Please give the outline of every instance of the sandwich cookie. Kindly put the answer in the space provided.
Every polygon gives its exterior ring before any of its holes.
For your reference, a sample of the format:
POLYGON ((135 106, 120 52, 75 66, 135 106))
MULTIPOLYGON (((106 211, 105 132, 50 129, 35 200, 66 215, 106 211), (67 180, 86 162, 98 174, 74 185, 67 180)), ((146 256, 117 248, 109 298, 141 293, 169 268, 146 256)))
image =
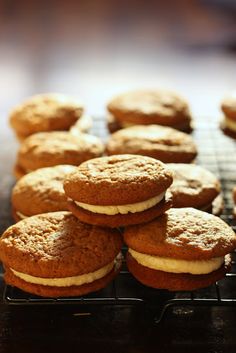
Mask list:
POLYGON ((224 115, 223 120, 221 123, 221 127, 225 134, 236 139, 236 91, 234 92, 224 98, 221 104, 221 109, 224 115))
POLYGON ((112 133, 117 129, 133 125, 144 125, 155 124, 167 126, 186 132, 191 132, 192 129, 191 124, 191 116, 187 102, 183 98, 176 94, 176 93, 164 90, 136 90, 119 95, 114 98, 108 103, 107 108, 109 112, 108 121, 108 128, 112 133))
POLYGON ((97 158, 86 162, 80 165, 75 172, 73 172, 65 178, 64 185, 65 194, 68 196, 68 208, 82 221, 86 223, 111 227, 117 227, 147 222, 162 214, 171 207, 171 200, 165 197, 165 192, 172 182, 172 173, 163 163, 152 158, 133 155, 118 155, 114 156, 97 158))
POLYGON ((38 214, 50 212, 61 211, 67 210, 67 198, 64 193, 63 184, 66 175, 77 169, 75 166, 67 165, 59 165, 57 166, 39 169, 24 176, 16 183, 12 191, 11 202, 12 200, 12 210, 13 216, 16 221, 38 214))
POLYGON ((187 207, 191 207, 195 208, 218 215, 223 211, 223 198, 221 194, 221 186, 219 180, 211 172, 207 170, 202 167, 192 164, 181 164, 183 163, 176 164, 167 164, 168 168, 170 168, 173 173, 174 179, 172 184, 167 192, 172 196, 173 206, 175 208, 187 207))
POLYGON ((135 154, 149 156, 160 160, 165 163, 191 163, 196 158, 197 154, 196 146, 191 136, 171 128, 165 127, 158 125, 154 125, 144 126, 139 125, 123 129, 112 134, 107 143, 106 150, 108 155, 121 154, 135 154))
POLYGON ((14 130, 19 140, 23 140, 28 136, 34 133, 61 130, 69 130, 71 126, 81 119, 86 120, 87 118, 83 114, 84 109, 81 102, 66 95, 49 93, 50 94, 40 94, 31 97, 21 104, 14 108, 10 114, 10 124, 14 130))
POLYGON ((196 209, 190 208, 185 208, 179 209, 173 208, 165 214, 149 223, 142 225, 129 227, 125 229, 124 236, 125 243, 128 245, 127 262, 128 269, 138 281, 150 287, 178 291, 193 290, 211 285, 216 281, 222 278, 230 269, 231 260, 228 254, 236 248, 236 236, 233 230, 223 221, 220 218, 196 209))
POLYGON ((0 257, 5 269, 4 279, 7 284, 17 287, 27 292, 46 297, 55 297, 78 296, 86 294, 100 289, 104 287, 118 274, 121 264, 121 256, 119 255, 122 244, 122 238, 118 231, 105 228, 96 227, 82 223, 69 212, 54 212, 30 217, 15 224, 5 231, 0 240, 0 257))
POLYGON ((99 138, 88 134, 80 134, 76 136, 73 135, 68 132, 64 132, 50 132, 38 133, 30 136, 23 141, 18 152, 16 164, 14 171, 16 178, 19 178, 28 173, 37 169, 45 167, 49 167, 62 164, 76 165, 76 166, 89 159, 97 157, 102 155, 104 151, 104 147, 103 144, 99 138))

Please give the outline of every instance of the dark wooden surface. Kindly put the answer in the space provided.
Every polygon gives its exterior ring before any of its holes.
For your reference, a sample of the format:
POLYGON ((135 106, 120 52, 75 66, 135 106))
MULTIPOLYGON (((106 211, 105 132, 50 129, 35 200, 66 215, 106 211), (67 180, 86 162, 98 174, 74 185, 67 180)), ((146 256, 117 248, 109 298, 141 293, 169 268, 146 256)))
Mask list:
MULTIPOLYGON (((7 114, 12 106, 26 97, 39 92, 57 91, 82 97, 89 112, 98 116, 104 115, 105 102, 115 93, 138 87, 162 87, 175 89, 185 95, 189 100, 195 119, 199 116, 219 116, 219 103, 224 93, 235 87, 236 68, 235 63, 236 36, 235 5, 233 1, 195 1, 191 0, 161 1, 89 1, 29 1, 0 0, 0 187, 1 213, 0 226, 2 231, 12 222, 9 216, 10 200, 10 191, 14 181, 11 174, 17 148, 17 144, 7 124, 7 114)), ((235 332, 236 322, 236 312, 230 308, 201 308, 170 311, 161 324, 155 325, 153 319, 154 313, 127 306, 116 308, 107 306, 86 308, 89 316, 76 315, 83 309, 76 307, 9 307, 0 303, 0 352, 34 353, 39 352, 150 352, 235 352, 236 346, 235 332)), ((224 164, 230 163, 230 157, 224 164)))

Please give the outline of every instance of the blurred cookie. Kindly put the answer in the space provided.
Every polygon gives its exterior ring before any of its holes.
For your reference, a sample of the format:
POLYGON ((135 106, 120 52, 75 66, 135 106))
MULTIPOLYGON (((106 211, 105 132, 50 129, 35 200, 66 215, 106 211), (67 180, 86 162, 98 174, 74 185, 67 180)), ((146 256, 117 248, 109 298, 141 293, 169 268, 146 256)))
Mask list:
POLYGON ((5 271, 4 278, 6 283, 17 287, 27 292, 42 296, 51 297, 59 297, 83 295, 100 289, 106 286, 116 275, 119 271, 121 263, 119 254, 122 244, 121 236, 117 230, 113 230, 91 226, 82 223, 69 212, 56 212, 30 217, 15 224, 5 231, 0 240, 0 258, 3 263, 5 271))
POLYGON ((165 127, 158 125, 151 125, 147 126, 137 125, 138 126, 129 127, 116 132, 111 135, 107 143, 106 150, 108 155, 123 154, 135 154, 148 156, 160 160, 165 163, 191 163, 196 158, 197 154, 196 146, 191 136, 171 128, 165 127))
POLYGON ((49 93, 50 94, 41 94, 33 96, 29 98, 21 104, 14 108, 10 114, 10 124, 14 130, 19 140, 23 140, 28 136, 35 133, 40 132, 67 130, 79 120, 80 120, 84 109, 81 102, 66 95, 49 93))
POLYGON ((148 223, 143 225, 129 227, 125 229, 124 235, 124 239, 129 248, 127 256, 127 265, 130 272, 142 283, 151 287, 178 291, 185 290, 195 290, 195 289, 208 286, 221 279, 230 268, 231 259, 229 253, 233 251, 236 247, 236 236, 233 230, 223 221, 218 217, 212 215, 192 208, 185 208, 179 209, 173 208, 163 215, 148 223))
POLYGON ((85 114, 81 116, 74 125, 72 125, 69 131, 72 135, 78 136, 81 132, 85 132, 89 131, 92 126, 92 117, 89 115, 85 115, 85 114))
POLYGON ((49 167, 62 164, 78 165, 87 160, 93 158, 103 155, 104 148, 103 144, 99 138, 91 135, 81 133, 77 137, 67 132, 45 132, 43 133, 38 133, 30 136, 23 141, 18 152, 16 164, 14 172, 16 177, 19 178, 28 173, 37 169, 45 167, 49 167))
POLYGON ((68 175, 65 180, 64 185, 65 192, 69 199, 68 204, 68 208, 82 221, 86 223, 111 227, 118 227, 133 224, 137 224, 149 221, 163 213, 170 208, 171 204, 170 200, 165 198, 165 192, 172 182, 172 173, 167 169, 163 163, 152 158, 132 155, 117 155, 115 156, 97 158, 84 163, 79 166, 76 171, 68 175))
POLYGON ((232 193, 234 205, 235 205, 233 210, 233 214, 236 219, 236 187, 234 187, 232 193))
POLYGON ((224 114, 224 117, 222 122, 221 123, 221 127, 224 132, 231 137, 236 138, 236 92, 232 92, 232 93, 225 97, 222 102, 221 104, 221 108, 224 114))
POLYGON ((43 213, 67 210, 67 198, 64 193, 63 184, 66 175, 77 169, 75 166, 67 165, 59 165, 53 167, 43 168, 39 169, 24 176, 16 183, 12 191, 12 196, 11 196, 13 216, 16 221, 35 215, 43 213))
POLYGON ((133 125, 144 125, 155 124, 167 126, 183 131, 188 132, 192 131, 191 124, 191 117, 188 105, 186 101, 176 93, 164 90, 137 90, 121 94, 115 97, 108 103, 107 108, 111 115, 108 121, 108 128, 112 133, 117 129, 133 125), (112 125, 112 119, 114 122, 112 125))
POLYGON ((174 178, 172 184, 167 192, 172 196, 173 207, 177 208, 186 207, 191 207, 195 208, 218 215, 222 212, 223 206, 223 200, 220 194, 221 188, 219 180, 211 172, 207 170, 202 167, 192 164, 176 164, 167 164, 173 173, 174 178))

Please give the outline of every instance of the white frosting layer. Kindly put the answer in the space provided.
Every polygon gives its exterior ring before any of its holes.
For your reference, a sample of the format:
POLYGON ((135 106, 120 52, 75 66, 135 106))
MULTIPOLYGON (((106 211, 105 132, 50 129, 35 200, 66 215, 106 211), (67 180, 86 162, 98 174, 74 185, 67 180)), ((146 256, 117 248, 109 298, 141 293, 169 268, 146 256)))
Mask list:
POLYGON ((87 204, 75 201, 74 201, 78 206, 91 212, 96 213, 110 215, 123 214, 141 212, 154 206, 160 202, 164 197, 165 196, 165 192, 164 192, 159 195, 145 201, 140 202, 132 204, 120 205, 110 205, 106 206, 92 205, 87 204))
POLYGON ((225 116, 224 122, 225 126, 231 130, 236 132, 236 122, 230 119, 225 116))
POLYGON ((111 271, 114 266, 114 261, 112 261, 112 262, 94 272, 89 273, 77 276, 61 278, 46 278, 36 277, 23 273, 17 271, 11 268, 11 270, 14 274, 16 276, 29 283, 37 284, 41 285, 50 286, 62 287, 79 286, 81 285, 90 283, 95 281, 106 276, 111 271))
POLYGON ((166 272, 175 273, 188 273, 196 275, 205 274, 211 273, 221 267, 224 262, 224 257, 212 258, 208 260, 197 260, 191 261, 178 259, 161 257, 140 253, 130 248, 129 251, 132 256, 139 264, 152 269, 166 272))

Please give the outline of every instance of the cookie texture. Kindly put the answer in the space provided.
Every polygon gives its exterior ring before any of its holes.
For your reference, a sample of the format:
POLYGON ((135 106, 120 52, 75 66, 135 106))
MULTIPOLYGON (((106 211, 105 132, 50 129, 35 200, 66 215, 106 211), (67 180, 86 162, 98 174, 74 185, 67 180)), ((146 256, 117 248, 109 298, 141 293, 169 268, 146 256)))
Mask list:
POLYGON ((15 220, 20 220, 19 215, 17 218, 17 211, 26 216, 30 216, 42 213, 67 210, 67 198, 64 192, 63 185, 64 180, 67 175, 75 170, 76 166, 66 165, 60 165, 52 167, 39 169, 24 176, 16 183, 13 189, 11 198, 14 216, 15 220))
POLYGON ((200 275, 193 275, 185 273, 178 274, 174 273, 160 271, 151 269, 141 265, 134 259, 129 252, 126 260, 129 271, 133 274, 136 279, 145 285, 153 288, 162 289, 167 289, 171 291, 193 290, 201 288, 206 287, 223 278, 226 273, 229 272, 231 265, 231 260, 229 256, 226 256, 225 262, 219 269, 208 274, 200 275))
POLYGON ((164 198, 161 202, 154 206, 144 211, 140 212, 124 214, 109 215, 94 213, 84 209, 75 204, 73 201, 68 200, 68 209, 77 217, 82 221, 86 223, 95 225, 100 226, 110 227, 112 228, 126 226, 136 224, 144 223, 152 220, 162 214, 171 207, 172 203, 171 198, 164 198))
POLYGON ((125 243, 131 248, 141 253, 165 257, 188 260, 200 260, 209 259, 213 257, 221 257, 233 251, 236 247, 236 236, 233 230, 220 218, 199 210, 192 208, 173 208, 151 222, 143 225, 138 225, 126 228, 124 234, 125 243))
POLYGON ((122 244, 122 239, 120 233, 116 230, 96 227, 82 223, 69 212, 54 212, 30 217, 17 223, 6 230, 0 240, 0 256, 5 268, 12 268, 17 271, 37 277, 48 278, 61 278, 80 275, 95 271, 103 267, 113 261, 120 251, 122 244))
POLYGON ((187 103, 183 98, 172 92, 163 90, 138 90, 136 91, 128 92, 117 96, 110 101, 107 106, 108 111, 115 116, 116 119, 121 122, 125 122, 137 124, 157 124, 171 126, 181 123, 186 123, 190 124, 191 118, 189 108, 187 103))
POLYGON ((76 171, 67 176, 64 182, 64 187, 66 195, 73 200, 93 205, 121 205, 134 203, 147 200, 163 192, 169 187, 172 182, 172 173, 163 163, 152 158, 142 156, 130 155, 116 155, 114 156, 97 158, 83 163, 78 167, 76 171))
POLYGON ((41 132, 28 137, 21 145, 17 157, 16 170, 20 168, 22 170, 26 173, 40 168, 53 166, 63 164, 78 165, 87 160, 93 158, 103 155, 104 147, 100 139, 94 136, 86 134, 81 134, 77 136, 74 136, 68 132, 41 132))
POLYGON ((191 136, 171 128, 155 125, 144 126, 138 125, 123 129, 112 134, 107 143, 106 148, 107 155, 124 154, 135 154, 148 156, 160 160, 165 163, 190 163, 197 157, 197 148, 191 136))
POLYGON ((167 165, 173 173, 174 177, 173 182, 167 192, 170 193, 173 199, 173 207, 179 208, 184 207, 192 207, 201 209, 210 204, 210 208, 212 207, 211 204, 220 193, 221 189, 219 180, 209 171, 200 166, 192 164, 183 164, 181 163, 177 164, 173 163, 167 165))
POLYGON ((63 94, 52 94, 42 94, 31 97, 21 104, 14 108, 10 115, 10 124, 15 131, 20 140, 21 140, 32 134, 39 132, 61 130, 68 130, 81 116, 84 109, 81 102, 63 94))

